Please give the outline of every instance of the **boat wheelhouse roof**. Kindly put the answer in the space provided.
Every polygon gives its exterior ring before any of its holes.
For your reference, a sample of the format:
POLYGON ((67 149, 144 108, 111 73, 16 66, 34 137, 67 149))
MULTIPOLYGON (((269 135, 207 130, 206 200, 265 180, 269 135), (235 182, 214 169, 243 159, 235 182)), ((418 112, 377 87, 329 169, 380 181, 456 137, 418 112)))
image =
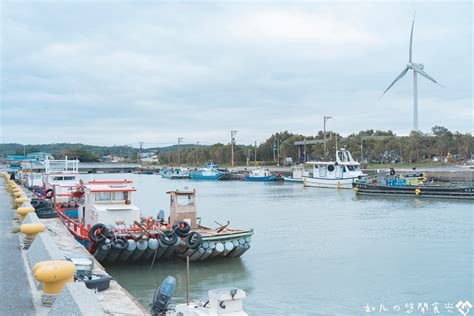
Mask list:
POLYGON ((187 195, 194 194, 197 192, 194 190, 183 190, 181 191, 178 190, 174 191, 167 191, 166 194, 170 194, 173 193, 179 195, 187 195))
MULTIPOLYGON (((307 164, 312 165, 334 165, 337 163, 335 162, 312 161, 309 161, 311 162, 307 162, 307 164)), ((359 164, 361 163, 353 161, 355 162, 338 162, 337 165, 361 165, 359 164)))
POLYGON ((99 192, 133 192, 137 190, 135 188, 131 186, 132 181, 128 180, 112 180, 108 181, 91 181, 84 186, 92 193, 99 192))

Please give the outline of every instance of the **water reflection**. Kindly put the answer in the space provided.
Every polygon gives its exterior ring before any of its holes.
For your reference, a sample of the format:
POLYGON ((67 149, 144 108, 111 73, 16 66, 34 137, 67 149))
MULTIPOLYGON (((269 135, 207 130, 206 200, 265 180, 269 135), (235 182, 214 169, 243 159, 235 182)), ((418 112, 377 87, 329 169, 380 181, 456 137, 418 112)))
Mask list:
MULTIPOLYGON (((171 275, 177 279, 177 289, 173 299, 174 304, 186 301, 186 264, 184 260, 176 259, 171 261, 159 261, 154 263, 153 268, 151 268, 151 262, 135 264, 131 266, 125 264, 119 265, 112 265, 107 267, 107 271, 117 280, 123 285, 146 306, 150 303, 155 290, 161 283, 166 276, 171 275)), ((199 261, 190 263, 190 298, 193 299, 207 300, 207 290, 217 287, 236 287, 244 289, 248 295, 252 295, 254 288, 253 278, 251 272, 246 266, 245 262, 240 258, 227 259, 225 258, 216 258, 215 260, 211 260, 204 262, 199 261)))

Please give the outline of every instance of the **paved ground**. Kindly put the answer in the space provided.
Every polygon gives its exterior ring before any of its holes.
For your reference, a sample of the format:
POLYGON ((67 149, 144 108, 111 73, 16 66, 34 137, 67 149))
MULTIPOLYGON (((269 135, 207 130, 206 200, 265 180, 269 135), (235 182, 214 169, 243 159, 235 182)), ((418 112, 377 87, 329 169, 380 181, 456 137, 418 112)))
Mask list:
POLYGON ((0 293, 2 293, 2 299, 0 305, 0 315, 31 315, 35 314, 30 286, 27 277, 24 264, 19 247, 19 243, 18 234, 11 234, 13 212, 11 209, 11 199, 9 195, 5 190, 5 182, 0 178, 0 231, 1 235, 0 250, 0 293))

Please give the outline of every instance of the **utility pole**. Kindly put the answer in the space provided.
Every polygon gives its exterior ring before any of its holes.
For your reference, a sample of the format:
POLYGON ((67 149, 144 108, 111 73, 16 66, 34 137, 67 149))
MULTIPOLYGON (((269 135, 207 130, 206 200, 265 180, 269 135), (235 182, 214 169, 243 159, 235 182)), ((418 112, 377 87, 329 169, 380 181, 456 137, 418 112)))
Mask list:
POLYGON ((180 145, 183 140, 183 138, 178 137, 178 166, 182 165, 181 164, 180 159, 180 145))
POLYGON ((275 158, 276 154, 275 156, 276 146, 275 139, 274 139, 272 148, 273 158, 273 162, 277 161, 276 160, 275 158))
POLYGON ((231 166, 234 167, 234 151, 235 135, 236 135, 238 131, 236 130, 231 130, 231 166))
POLYGON ((257 165, 257 141, 255 141, 255 155, 254 159, 255 157, 254 164, 256 167, 257 165))
POLYGON ((323 132, 324 140, 324 156, 326 156, 326 121, 332 118, 331 116, 324 116, 323 132))
POLYGON ((304 163, 308 162, 307 161, 307 157, 306 146, 306 138, 304 138, 304 163))
POLYGON ((277 166, 280 166, 280 141, 278 137, 277 140, 277 166))
POLYGON ((138 165, 141 165, 141 160, 142 152, 143 144, 144 144, 143 142, 139 142, 139 152, 138 161, 138 165))
POLYGON ((250 145, 247 149, 247 152, 246 165, 249 166, 250 156, 250 145))
POLYGON ((197 165, 199 164, 198 159, 198 153, 199 141, 197 141, 197 146, 195 150, 195 157, 196 165, 197 165))

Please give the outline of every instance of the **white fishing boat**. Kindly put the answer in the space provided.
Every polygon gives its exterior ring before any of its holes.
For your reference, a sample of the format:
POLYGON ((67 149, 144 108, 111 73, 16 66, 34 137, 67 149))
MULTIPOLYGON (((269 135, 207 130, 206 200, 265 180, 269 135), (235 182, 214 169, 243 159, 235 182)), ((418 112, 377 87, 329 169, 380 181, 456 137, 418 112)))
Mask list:
POLYGON ((32 189, 43 186, 43 182, 42 175, 41 173, 29 172, 28 172, 24 174, 25 184, 27 187, 28 188, 32 189))
POLYGON ((310 177, 305 176, 303 179, 304 186, 311 187, 336 188, 341 189, 352 189, 354 183, 359 179, 365 175, 360 168, 360 163, 353 159, 349 151, 345 149, 336 150, 336 157, 335 161, 316 161, 308 162, 308 164, 313 166, 313 175, 310 177))
POLYGON ((302 178, 306 177, 310 177, 311 175, 309 170, 304 169, 304 165, 297 165, 292 168, 292 176, 286 176, 284 177, 284 181, 293 182, 299 182, 303 183, 304 179, 302 178))
POLYGON ((35 194, 41 198, 50 198, 54 195, 58 202, 63 201, 67 201, 71 189, 79 185, 80 183, 78 168, 79 164, 79 160, 68 160, 66 156, 65 160, 44 160, 45 170, 42 181, 43 183, 43 187, 35 189, 35 194))

